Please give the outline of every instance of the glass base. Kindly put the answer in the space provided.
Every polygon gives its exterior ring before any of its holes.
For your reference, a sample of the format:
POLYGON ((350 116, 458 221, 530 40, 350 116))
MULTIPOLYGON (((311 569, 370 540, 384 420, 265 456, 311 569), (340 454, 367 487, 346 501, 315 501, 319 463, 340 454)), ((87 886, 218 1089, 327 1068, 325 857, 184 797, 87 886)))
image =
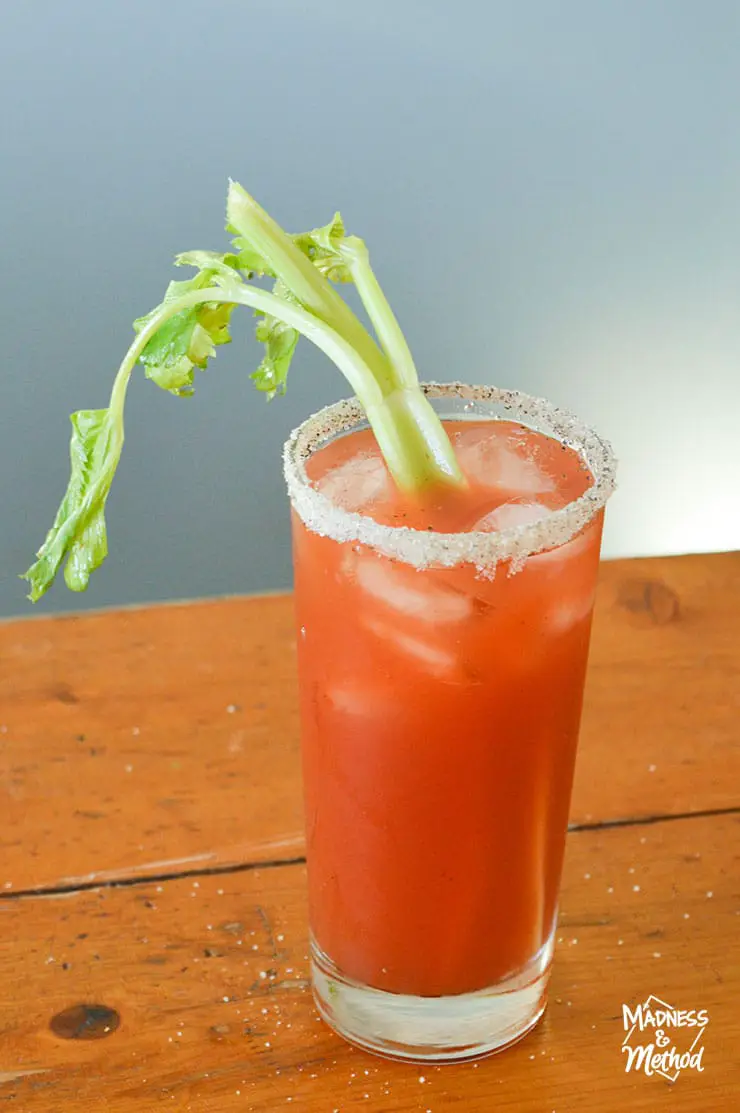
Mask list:
POLYGON ((502 1050, 520 1039, 535 1026, 545 1010, 555 932, 524 969, 491 987, 463 994, 438 997, 425 997, 391 993, 360 984, 344 976, 312 940, 311 949, 313 995, 320 1015, 339 1035, 361 1048, 386 1057, 421 1063, 465 1061, 502 1050))

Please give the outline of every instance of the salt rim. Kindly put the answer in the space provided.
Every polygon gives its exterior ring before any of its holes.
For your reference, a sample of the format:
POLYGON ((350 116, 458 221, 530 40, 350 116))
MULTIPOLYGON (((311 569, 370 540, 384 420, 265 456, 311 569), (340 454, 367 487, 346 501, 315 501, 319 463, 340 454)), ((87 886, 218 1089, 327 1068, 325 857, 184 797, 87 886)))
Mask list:
POLYGON ((574 537, 606 502, 615 489, 616 461, 611 445, 574 415, 532 395, 491 386, 428 382, 420 385, 427 396, 434 398, 449 397, 501 405, 523 423, 547 425, 563 444, 578 451, 594 477, 594 484, 579 498, 537 522, 496 532, 441 533, 379 524, 366 515, 340 508, 312 485, 304 467, 310 455, 331 437, 347 431, 367 420, 358 398, 342 400, 318 411, 292 432, 283 449, 284 473, 292 506, 308 529, 341 543, 352 542, 373 548, 378 553, 420 569, 432 565, 448 567, 472 562, 480 573, 490 573, 498 563, 511 561, 513 571, 529 556, 562 545, 574 537))

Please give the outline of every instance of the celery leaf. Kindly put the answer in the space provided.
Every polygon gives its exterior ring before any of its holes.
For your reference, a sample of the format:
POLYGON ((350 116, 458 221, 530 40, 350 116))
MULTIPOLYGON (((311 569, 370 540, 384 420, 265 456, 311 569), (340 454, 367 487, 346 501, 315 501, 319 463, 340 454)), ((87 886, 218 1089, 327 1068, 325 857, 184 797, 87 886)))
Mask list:
POLYGON ((92 572, 101 565, 107 554, 107 541, 104 507, 121 450, 122 436, 117 435, 114 420, 109 409, 78 411, 71 416, 73 430, 70 447, 71 474, 67 489, 52 526, 38 554, 38 559, 23 576, 31 584, 30 599, 35 602, 49 589, 63 560, 67 557, 64 576, 68 587, 76 592, 85 590, 92 572))
MULTIPOLYGON (((184 309, 167 320, 149 341, 139 357, 147 376, 163 389, 183 398, 194 393, 194 367, 205 370, 209 358, 215 356, 216 346, 231 342, 229 323, 234 306, 214 301, 184 309)), ((177 257, 177 264, 198 266, 203 262, 208 263, 193 279, 169 282, 162 306, 188 293, 215 285, 227 288, 230 283, 241 283, 233 266, 223 261, 230 257, 208 252, 189 252, 177 257)), ((140 332, 162 307, 158 307, 134 322, 135 331, 140 332)))
POLYGON ((306 233, 297 234, 292 237, 294 242, 324 276, 333 282, 351 282, 353 279, 342 247, 348 240, 340 213, 336 212, 329 224, 306 233))
MULTIPOLYGON (((255 310, 257 320, 256 339, 265 346, 265 354, 258 368, 250 376, 258 390, 266 394, 269 401, 279 394, 284 394, 286 390, 288 372, 300 334, 278 317, 255 310)), ((274 285, 273 294, 290 303, 297 304, 297 300, 279 279, 274 285)))

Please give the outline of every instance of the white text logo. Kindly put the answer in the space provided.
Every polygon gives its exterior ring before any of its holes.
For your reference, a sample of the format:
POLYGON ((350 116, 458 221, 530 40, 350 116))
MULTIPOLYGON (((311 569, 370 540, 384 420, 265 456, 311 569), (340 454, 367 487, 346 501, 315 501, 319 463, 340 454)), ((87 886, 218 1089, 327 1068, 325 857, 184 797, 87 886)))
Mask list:
POLYGON ((625 1004, 622 1008, 623 1023, 626 1034, 622 1046, 626 1072, 643 1070, 648 1075, 658 1074, 674 1083, 683 1070, 704 1071, 702 1060, 704 1049, 702 1038, 710 1017, 705 1009, 677 1009, 651 994, 645 1002, 632 1007, 625 1004))

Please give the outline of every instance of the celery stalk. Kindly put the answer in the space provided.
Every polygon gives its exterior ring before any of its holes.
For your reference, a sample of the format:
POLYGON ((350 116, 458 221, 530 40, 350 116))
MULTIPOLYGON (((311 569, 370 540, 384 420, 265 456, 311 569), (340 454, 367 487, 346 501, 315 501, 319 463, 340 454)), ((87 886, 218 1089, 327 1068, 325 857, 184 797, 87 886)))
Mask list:
POLYGON ((439 419, 420 388, 414 364, 403 334, 371 269, 364 242, 346 235, 338 213, 329 225, 304 234, 289 236, 238 184, 231 181, 227 201, 227 225, 236 235, 233 252, 224 254, 196 250, 177 257, 176 263, 198 269, 194 278, 169 284, 162 304, 135 323, 137 335, 119 367, 107 409, 80 411, 72 415, 71 474, 67 490, 37 559, 24 576, 32 586, 28 597, 35 601, 47 591, 66 557, 65 581, 72 590, 85 590, 91 574, 107 556, 105 504, 124 443, 123 411, 128 383, 138 361, 156 384, 180 397, 193 394, 196 368, 204 370, 218 345, 230 342, 230 317, 235 305, 251 307, 258 319, 257 338, 265 344, 265 356, 252 377, 257 387, 271 397, 284 392, 288 371, 300 334, 312 341, 339 367, 363 406, 389 469, 399 487, 413 493, 438 484, 461 486, 464 482, 451 445, 439 419), (354 281, 378 337, 377 342, 330 283, 354 281), (272 293, 250 283, 255 274, 275 279, 272 293))

